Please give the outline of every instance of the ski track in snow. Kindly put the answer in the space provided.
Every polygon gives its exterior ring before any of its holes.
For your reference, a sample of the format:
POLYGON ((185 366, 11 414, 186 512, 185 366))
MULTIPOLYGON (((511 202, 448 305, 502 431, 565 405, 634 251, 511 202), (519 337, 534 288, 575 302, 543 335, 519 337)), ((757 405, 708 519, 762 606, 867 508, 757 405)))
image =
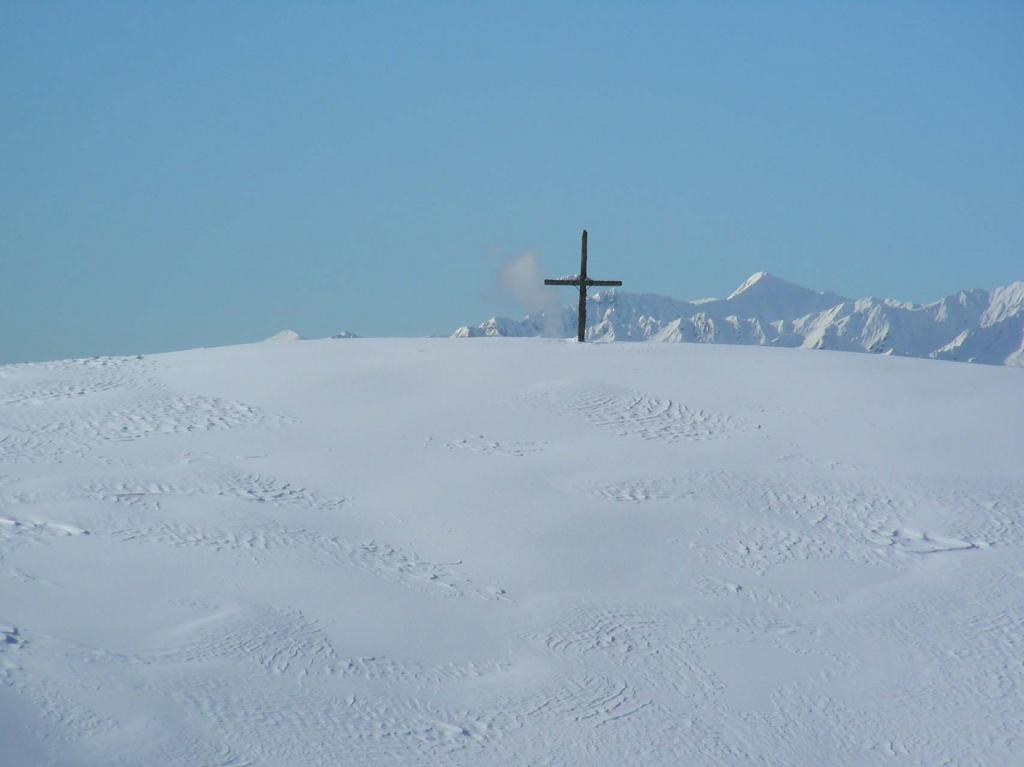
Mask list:
POLYGON ((579 416, 591 423, 621 436, 668 442, 709 440, 752 428, 744 421, 735 417, 691 408, 671 400, 661 399, 644 393, 602 383, 570 381, 553 383, 534 388, 525 395, 527 401, 579 416))

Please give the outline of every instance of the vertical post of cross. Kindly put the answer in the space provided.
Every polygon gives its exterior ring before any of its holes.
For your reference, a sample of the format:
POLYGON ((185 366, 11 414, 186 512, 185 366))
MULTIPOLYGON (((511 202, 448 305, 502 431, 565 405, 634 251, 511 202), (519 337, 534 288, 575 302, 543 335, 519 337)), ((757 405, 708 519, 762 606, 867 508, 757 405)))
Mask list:
POLYGON ((586 325, 587 278, 587 231, 583 229, 581 245, 581 261, 579 277, 579 297, 578 320, 578 342, 584 342, 586 325))

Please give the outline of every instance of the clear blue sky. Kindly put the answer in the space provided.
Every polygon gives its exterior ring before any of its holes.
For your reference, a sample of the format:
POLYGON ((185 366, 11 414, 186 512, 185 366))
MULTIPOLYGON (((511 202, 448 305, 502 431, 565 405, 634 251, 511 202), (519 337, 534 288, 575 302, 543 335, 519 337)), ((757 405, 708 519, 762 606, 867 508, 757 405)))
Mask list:
POLYGON ((589 228, 593 276, 624 279, 625 289, 692 297, 726 294, 753 271, 764 270, 811 287, 923 301, 970 286, 991 287, 1024 277, 1024 4, 1019 2, 665 3, 45 3, 0 1, 0 361, 143 352, 256 340, 286 327, 317 337, 345 328, 368 335, 424 335, 518 309, 494 288, 500 261, 532 247, 554 275, 576 270, 579 230, 589 228))

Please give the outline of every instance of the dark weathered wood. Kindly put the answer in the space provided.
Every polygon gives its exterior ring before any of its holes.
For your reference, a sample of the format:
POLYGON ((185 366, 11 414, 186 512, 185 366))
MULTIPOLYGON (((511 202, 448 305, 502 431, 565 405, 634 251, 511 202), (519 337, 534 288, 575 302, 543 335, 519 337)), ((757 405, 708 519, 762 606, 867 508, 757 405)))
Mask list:
POLYGON ((585 338, 586 318, 587 277, 587 245, 588 235, 585 229, 582 234, 581 249, 581 265, 579 275, 579 297, 578 320, 578 342, 584 342, 585 338))
MULTIPOLYGON (((549 279, 544 280, 544 285, 556 285, 577 286, 581 283, 577 277, 571 278, 549 279)), ((615 280, 595 280, 587 278, 586 286, 621 286, 623 281, 615 280)))
POLYGON ((579 342, 585 342, 587 288, 591 286, 621 286, 622 282, 618 280, 594 280, 589 278, 587 274, 587 245, 588 235, 585 229, 582 234, 581 249, 581 262, 579 274, 574 278, 544 279, 544 285, 565 285, 577 286, 579 290, 578 320, 577 337, 579 342))

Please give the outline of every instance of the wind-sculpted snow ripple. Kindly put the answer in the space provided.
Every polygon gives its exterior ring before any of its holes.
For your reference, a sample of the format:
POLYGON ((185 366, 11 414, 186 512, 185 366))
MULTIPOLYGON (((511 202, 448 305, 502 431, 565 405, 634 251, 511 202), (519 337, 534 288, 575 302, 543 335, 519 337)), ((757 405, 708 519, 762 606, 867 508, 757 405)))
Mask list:
POLYGON ((227 502, 238 501, 280 507, 329 512, 339 510, 349 503, 348 497, 325 496, 301 485, 256 472, 247 472, 232 467, 200 462, 187 462, 176 469, 166 468, 158 475, 146 476, 148 472, 140 472, 138 477, 97 478, 80 483, 66 482, 63 487, 50 481, 42 492, 31 485, 12 484, 0 496, 0 507, 60 504, 84 500, 115 503, 134 508, 160 509, 161 502, 185 498, 214 499, 227 502))
POLYGON ((896 555, 968 551, 995 545, 1024 543, 1024 485, 995 479, 985 486, 973 486, 941 478, 907 477, 887 483, 866 479, 820 482, 789 475, 732 478, 717 474, 714 481, 722 497, 776 521, 796 526, 794 534, 823 541, 826 537, 850 556, 869 562, 905 566, 905 558, 892 558, 896 555), (927 530, 918 530, 915 520, 925 517, 931 520, 927 530))
POLYGON ((229 471, 214 474, 197 470, 190 472, 180 472, 181 476, 160 480, 131 479, 110 481, 92 481, 81 488, 82 495, 96 500, 117 502, 131 506, 158 504, 163 499, 178 497, 210 497, 266 504, 272 504, 324 511, 330 511, 342 508, 349 500, 342 497, 322 497, 313 491, 295 484, 256 473, 229 471))
POLYGON ((216 678, 189 679, 171 693, 207 724, 220 739, 259 762, 285 765, 382 764, 448 764, 459 765, 576 764, 581 754, 616 755, 626 764, 630 757, 649 755, 663 763, 708 749, 709 743, 693 744, 694 723, 680 724, 677 713, 638 693, 630 683, 610 675, 585 672, 541 689, 482 701, 469 708, 437 701, 434 696, 401 695, 393 686, 381 696, 354 691, 341 694, 310 684, 278 690, 223 682, 216 678), (572 750, 551 742, 549 734, 552 726, 572 732, 572 750), (657 740, 637 739, 638 730, 657 740))
POLYGON ((310 564, 354 566, 376 576, 405 586, 435 594, 455 597, 472 594, 484 599, 499 598, 485 589, 479 589, 444 566, 423 560, 414 554, 378 541, 355 542, 305 529, 291 529, 272 523, 257 526, 228 529, 181 522, 167 522, 154 525, 124 525, 109 531, 109 535, 127 543, 159 544, 164 546, 195 548, 214 554, 225 552, 248 555, 256 563, 287 561, 294 565, 310 564))
POLYGON ((737 530, 735 539, 727 542, 716 542, 712 544, 694 543, 691 548, 706 562, 741 569, 751 570, 762 577, 776 567, 795 561, 824 560, 837 560, 868 564, 880 563, 881 559, 871 548, 853 551, 848 547, 836 545, 826 538, 807 535, 793 530, 770 526, 741 525, 737 530))
POLYGON ((448 440, 440 440, 433 437, 427 439, 427 445, 440 445, 450 450, 462 450, 484 454, 519 457, 544 451, 547 443, 540 441, 502 441, 489 438, 484 435, 473 435, 466 437, 456 438, 448 440))
POLYGON ((706 627, 682 616, 667 615, 661 611, 639 605, 579 605, 552 623, 527 630, 523 637, 539 644, 556 655, 569 657, 579 661, 591 655, 601 656, 628 671, 630 677, 648 693, 668 689, 674 694, 693 701, 708 700, 721 689, 721 684, 713 674, 697 660, 695 649, 706 637, 706 627))
POLYGON ((332 675, 354 678, 371 682, 383 682, 389 684, 398 684, 408 687, 438 686, 460 681, 483 678, 507 670, 509 664, 499 661, 448 663, 437 665, 427 665, 411 660, 403 660, 382 656, 342 658, 333 663, 328 670, 332 675))
MULTIPOLYGON (((858 713, 857 730, 863 733, 860 743, 876 741, 888 755, 913 756, 913 764, 978 763, 963 756, 983 751, 1003 755, 990 763, 1011 764, 1023 746, 1021 713, 1024 702, 1024 616, 1020 608, 1020 576, 1017 572, 959 567, 956 573, 936 578, 937 569, 915 581, 915 588, 898 596, 889 594, 870 616, 846 629, 844 652, 851 656, 850 673, 858 673, 884 659, 889 673, 876 676, 869 696, 878 704, 858 713), (965 721, 964 710, 979 711, 978 716, 965 721), (950 612, 953 597, 959 609, 950 612), (904 674, 913 665, 916 672, 904 674)), ((838 701, 832 701, 836 723, 854 722, 853 712, 838 710, 838 701)), ((800 711, 785 711, 789 722, 801 721, 800 711)))
POLYGON ((172 734, 160 733, 146 733, 128 748, 119 749, 122 753, 109 754, 109 763, 115 767, 148 767, 153 764, 170 765, 203 765, 203 767, 256 767, 255 763, 247 756, 226 745, 212 743, 207 740, 196 737, 182 737, 176 733, 172 734))
POLYGON ((668 442, 708 440, 723 437, 731 433, 753 428, 743 420, 732 416, 689 407, 680 403, 628 389, 601 383, 569 381, 550 384, 532 389, 525 395, 527 400, 562 411, 578 415, 596 426, 610 430, 621 436, 668 442))
POLYGON ((28 429, 22 431, 8 427, 0 422, 0 463, 35 463, 58 462, 63 458, 71 456, 84 456, 87 452, 87 445, 60 439, 55 439, 51 436, 43 437, 34 434, 28 429))
POLYGON ((589 674, 569 679, 556 686, 546 688, 508 707, 522 712, 525 720, 543 721, 547 725, 554 724, 599 727, 636 714, 651 704, 651 700, 642 696, 626 681, 599 674, 589 674))
POLYGON ((589 480, 580 484, 580 489, 599 498, 612 501, 637 503, 648 501, 680 500, 697 497, 699 493, 697 484, 692 476, 681 476, 679 477, 658 477, 642 478, 619 481, 595 483, 589 480))
POLYGON ((276 608, 260 605, 230 605, 224 607, 210 606, 209 614, 153 638, 153 648, 137 650, 129 654, 130 660, 151 665, 204 663, 219 659, 229 662, 244 660, 254 662, 268 672, 279 675, 289 673, 301 676, 326 672, 336 659, 333 647, 326 636, 316 624, 308 620, 297 610, 276 608))
POLYGON ((59 404, 77 401, 99 393, 114 391, 125 384, 121 380, 101 380, 94 381, 75 381, 47 380, 32 384, 26 384, 4 388, 0 395, 0 406, 38 406, 59 404))
MULTIPOLYGON (((238 755, 230 747, 212 742, 208 737, 174 729, 179 720, 173 716, 150 717, 133 711, 128 722, 108 714, 103 698, 125 691, 121 674, 127 666, 144 662, 129 656, 66 643, 44 636, 37 643, 44 654, 59 661, 57 668, 65 670, 64 675, 54 675, 54 669, 38 665, 38 657, 26 662, 26 668, 4 680, 3 645, 0 641, 0 683, 9 684, 59 735, 58 740, 73 743, 77 754, 91 756, 87 763, 99 763, 122 767, 142 767, 154 764, 185 765, 208 765, 212 767, 252 767, 251 761, 238 755), (75 674, 68 676, 66 670, 75 669, 75 674)), ((135 681, 131 686, 132 694, 157 691, 135 681)))
POLYGON ((59 729, 63 737, 73 741, 77 741, 109 733, 117 729, 118 723, 79 701, 75 699, 73 693, 57 682, 47 679, 35 679, 23 674, 14 677, 12 686, 23 698, 32 703, 43 718, 59 729))
POLYGON ((183 468, 163 472, 166 480, 99 480, 39 492, 29 489, 14 489, 0 497, 0 509, 46 507, 85 499, 126 505, 132 511, 114 518, 99 513, 88 531, 73 524, 6 512, 0 516, 0 541, 7 540, 13 543, 38 542, 55 535, 75 535, 90 532, 127 543, 141 543, 243 555, 257 563, 266 561, 356 567, 384 579, 430 593, 451 596, 471 594, 487 600, 505 599, 503 590, 491 587, 479 588, 447 567, 424 560, 414 554, 377 540, 356 541, 304 527, 293 527, 270 518, 259 524, 233 513, 221 521, 238 520, 238 525, 210 525, 200 519, 172 519, 153 521, 151 514, 162 502, 192 498, 218 499, 228 502, 256 503, 267 506, 270 513, 279 508, 295 507, 302 510, 337 511, 349 502, 343 497, 324 497, 309 489, 262 475, 208 466, 186 464, 183 468))
POLYGON ((164 390, 139 396, 123 397, 105 407, 95 406, 42 410, 44 417, 38 417, 33 409, 18 408, 0 412, 0 462, 37 462, 58 461, 67 456, 91 456, 94 448, 108 443, 129 442, 159 435, 187 434, 261 426, 278 426, 294 423, 291 418, 281 415, 272 415, 245 403, 204 396, 179 395, 164 390))
POLYGON ((34 420, 16 417, 8 418, 8 425, 27 433, 47 437, 56 437, 79 443, 91 444, 112 441, 131 441, 159 434, 191 433, 244 427, 269 423, 287 423, 288 419, 281 417, 271 417, 256 407, 239 402, 210 397, 174 394, 168 392, 149 395, 108 408, 83 409, 58 420, 34 420))
POLYGON ((500 737, 503 723, 512 717, 501 712, 481 713, 449 708, 424 700, 371 700, 357 694, 339 695, 308 687, 273 693, 260 688, 249 690, 215 680, 198 680, 177 694, 218 734, 263 764, 315 767, 344 764, 393 764, 462 763, 486 763, 487 747, 500 737))
POLYGON ((1024 484, 1012 479, 994 478, 984 483, 922 477, 901 478, 888 483, 861 476, 833 480, 809 479, 796 474, 776 473, 769 475, 715 471, 660 477, 645 477, 594 484, 580 482, 580 489, 603 499, 620 502, 670 502, 698 504, 703 512, 737 532, 734 538, 707 546, 697 541, 693 547, 703 558, 762 573, 791 560, 839 559, 866 564, 906 567, 906 555, 970 551, 991 546, 1024 543, 1024 484), (736 509, 744 509, 743 519, 760 519, 762 524, 736 523, 736 509), (929 529, 919 530, 913 520, 926 516, 931 520, 929 529))
POLYGON ((28 463, 57 462, 70 457, 86 457, 103 462, 105 458, 93 452, 96 447, 107 443, 131 441, 162 434, 179 434, 294 423, 293 419, 283 415, 269 414, 250 404, 214 397, 176 393, 155 379, 150 363, 139 358, 95 358, 6 366, 0 379, 0 462, 28 463))
POLYGON ((153 386, 148 363, 137 358, 115 357, 102 357, 6 366, 0 381, 0 408, 33 406, 66 407, 88 402, 90 398, 128 387, 136 388, 153 386))

